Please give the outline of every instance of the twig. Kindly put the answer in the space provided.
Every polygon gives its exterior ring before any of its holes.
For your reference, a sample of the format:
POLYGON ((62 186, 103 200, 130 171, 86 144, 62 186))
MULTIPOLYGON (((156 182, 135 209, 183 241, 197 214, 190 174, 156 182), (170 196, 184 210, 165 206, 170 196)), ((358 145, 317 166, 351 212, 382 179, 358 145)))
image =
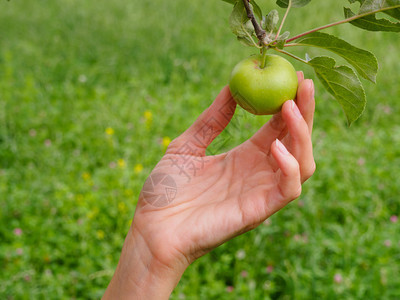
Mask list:
POLYGON ((306 64, 310 64, 307 61, 300 58, 294 55, 293 54, 286 51, 277 49, 278 48, 273 48, 274 50, 283 54, 285 54, 293 58, 306 64))
POLYGON ((292 2, 293 1, 289 0, 289 3, 284 16, 282 20, 279 28, 275 38, 276 39, 278 38, 282 29, 289 12, 291 8, 292 2))
POLYGON ((301 46, 304 46, 302 44, 296 43, 288 43, 290 44, 285 44, 284 47, 301 46))
POLYGON ((247 13, 248 18, 250 19, 252 23, 256 33, 256 35, 260 43, 262 43, 264 38, 266 34, 266 31, 262 29, 260 25, 257 21, 255 17, 252 9, 249 4, 250 0, 243 0, 244 5, 247 13))
POLYGON ((302 37, 315 32, 331 27, 338 25, 339 25, 353 21, 358 19, 364 17, 381 12, 383 12, 387 10, 395 9, 396 8, 400 8, 400 5, 393 5, 395 6, 384 8, 378 9, 361 14, 353 16, 343 20, 326 25, 316 28, 313 29, 298 35, 291 38, 286 41, 288 43, 302 37))

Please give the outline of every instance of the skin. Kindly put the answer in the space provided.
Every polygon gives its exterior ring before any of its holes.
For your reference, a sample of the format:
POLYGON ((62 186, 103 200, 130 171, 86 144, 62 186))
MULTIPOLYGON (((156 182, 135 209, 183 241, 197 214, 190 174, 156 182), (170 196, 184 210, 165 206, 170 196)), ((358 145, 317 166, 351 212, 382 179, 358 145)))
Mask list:
MULTIPOLYGON (((116 271, 102 299, 168 299, 186 269, 194 260, 230 239, 256 227, 268 218, 300 195, 302 183, 312 175, 315 169, 311 138, 314 109, 314 88, 312 80, 304 80, 302 73, 298 73, 299 81, 297 101, 286 101, 281 111, 277 114, 248 140, 226 153, 214 156, 205 156, 206 148, 212 141, 228 124, 236 107, 228 87, 224 88, 210 107, 203 112, 193 125, 171 143, 165 155, 153 170, 145 184, 139 198, 132 224, 125 241, 116 271), (171 177, 176 186, 176 194, 167 202, 154 202, 149 196, 149 182, 157 174, 163 173, 171 177), (187 166, 189 161, 195 163, 198 168, 195 175, 187 166), (182 170, 188 171, 190 178, 185 175, 182 170), (184 146, 190 144, 190 151, 184 146)), ((150 194, 165 193, 155 185, 150 194)))
POLYGON ((277 55, 266 55, 266 68, 260 69, 260 56, 252 56, 238 63, 234 68, 232 72, 229 85, 231 93, 236 101, 241 107, 250 112, 257 115, 267 115, 277 113, 281 108, 285 101, 295 98, 298 86, 296 71, 289 61, 277 55))

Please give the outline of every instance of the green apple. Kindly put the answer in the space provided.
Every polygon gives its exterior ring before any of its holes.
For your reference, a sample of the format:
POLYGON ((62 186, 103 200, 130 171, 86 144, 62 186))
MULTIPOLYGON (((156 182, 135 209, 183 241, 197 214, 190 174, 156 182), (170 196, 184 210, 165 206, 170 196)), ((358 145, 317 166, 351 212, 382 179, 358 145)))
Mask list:
POLYGON ((232 72, 229 84, 231 93, 237 103, 246 110, 256 115, 265 115, 277 113, 281 108, 285 101, 294 99, 296 95, 298 86, 298 80, 296 72, 291 63, 282 57, 275 55, 266 55, 266 60, 265 67, 261 69, 261 55, 256 56, 252 56, 238 63, 234 68, 232 72))

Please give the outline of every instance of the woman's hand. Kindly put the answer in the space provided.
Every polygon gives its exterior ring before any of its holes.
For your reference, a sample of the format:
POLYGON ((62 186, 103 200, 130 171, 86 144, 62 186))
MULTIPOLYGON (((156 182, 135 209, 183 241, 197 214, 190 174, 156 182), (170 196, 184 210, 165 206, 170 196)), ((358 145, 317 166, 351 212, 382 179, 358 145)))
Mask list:
POLYGON ((314 109, 314 88, 312 80, 304 80, 301 72, 298 72, 299 86, 296 103, 288 100, 283 106, 281 112, 277 114, 247 141, 226 153, 214 156, 206 156, 205 151, 212 141, 222 132, 232 118, 236 105, 227 86, 223 89, 214 102, 195 122, 192 126, 170 144, 165 155, 156 166, 146 181, 140 195, 133 222, 125 243, 116 273, 106 293, 118 290, 123 294, 150 299, 167 299, 188 265, 198 258, 229 239, 254 228, 300 195, 302 183, 312 175, 315 169, 311 138, 314 109), (144 287, 151 285, 150 291, 144 287), (125 277, 126 284, 121 284, 125 277))

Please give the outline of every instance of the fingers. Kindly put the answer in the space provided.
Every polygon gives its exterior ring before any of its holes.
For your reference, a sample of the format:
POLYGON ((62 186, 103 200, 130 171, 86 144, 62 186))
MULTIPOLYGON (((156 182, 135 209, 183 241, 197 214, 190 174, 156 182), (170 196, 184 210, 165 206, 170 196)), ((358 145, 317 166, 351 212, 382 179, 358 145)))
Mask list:
POLYGON ((225 128, 229 123, 234 114, 236 107, 236 103, 231 95, 228 86, 225 86, 221 91, 215 100, 183 134, 171 142, 166 153, 183 154, 200 156, 205 155, 205 150, 211 143, 225 128))
POLYGON ((301 82, 299 80, 299 86, 297 94, 296 101, 300 111, 304 118, 308 126, 311 135, 313 124, 313 120, 315 107, 314 92, 314 83, 310 78, 301 82))
POLYGON ((300 195, 301 191, 301 181, 300 168, 299 164, 297 160, 286 148, 277 138, 276 140, 271 146, 271 153, 278 165, 279 169, 277 174, 279 175, 277 188, 275 192, 278 194, 273 198, 281 200, 276 203, 271 203, 268 208, 274 211, 281 209, 284 206, 289 202, 295 199, 300 195))
POLYGON ((299 86, 304 79, 304 73, 302 71, 298 71, 295 73, 297 73, 298 81, 299 86))
MULTIPOLYGON (((285 123, 283 122, 281 113, 276 113, 271 119, 271 120, 257 131, 250 140, 254 144, 261 149, 268 149, 273 141, 277 138, 282 138, 287 134, 285 123)), ((299 87, 297 95, 298 100, 301 104, 302 109, 306 114, 307 119, 309 124, 310 132, 312 127, 312 121, 314 109, 314 101, 309 99, 313 99, 313 83, 311 90, 309 86, 312 80, 304 80, 304 75, 302 71, 298 71, 297 75, 299 83, 299 87)))
POLYGON ((278 138, 285 129, 286 126, 282 118, 281 111, 273 116, 270 120, 259 129, 249 140, 252 143, 256 146, 261 150, 265 150, 265 153, 269 151, 270 146, 275 139, 278 138))
POLYGON ((311 136, 308 125, 294 101, 286 101, 282 108, 282 117, 287 125, 288 129, 289 135, 290 152, 298 162, 300 169, 301 178, 301 182, 305 181, 314 173, 315 169, 315 164, 313 154, 313 149, 312 145, 311 136))

